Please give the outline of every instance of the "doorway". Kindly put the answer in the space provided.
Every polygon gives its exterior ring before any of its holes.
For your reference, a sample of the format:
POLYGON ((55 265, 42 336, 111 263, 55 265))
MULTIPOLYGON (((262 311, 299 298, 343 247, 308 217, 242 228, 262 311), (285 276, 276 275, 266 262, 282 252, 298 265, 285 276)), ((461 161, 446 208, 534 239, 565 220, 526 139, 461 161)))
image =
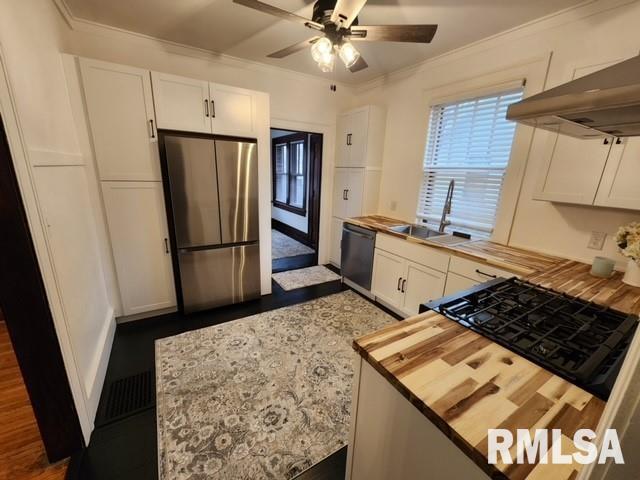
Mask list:
POLYGON ((271 128, 272 168, 272 271, 275 273, 317 265, 318 259, 322 157, 323 135, 318 133, 271 128))

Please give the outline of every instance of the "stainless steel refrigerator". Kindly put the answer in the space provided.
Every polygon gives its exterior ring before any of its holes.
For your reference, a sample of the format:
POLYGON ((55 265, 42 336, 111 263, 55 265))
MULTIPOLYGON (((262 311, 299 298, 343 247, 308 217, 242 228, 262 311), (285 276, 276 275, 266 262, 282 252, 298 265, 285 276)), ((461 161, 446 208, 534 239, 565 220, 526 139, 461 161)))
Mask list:
POLYGON ((169 200, 177 255, 178 273, 183 308, 185 313, 244 301, 260 296, 257 148, 256 143, 248 141, 234 141, 179 134, 165 134, 162 139, 165 169, 169 190, 169 200))

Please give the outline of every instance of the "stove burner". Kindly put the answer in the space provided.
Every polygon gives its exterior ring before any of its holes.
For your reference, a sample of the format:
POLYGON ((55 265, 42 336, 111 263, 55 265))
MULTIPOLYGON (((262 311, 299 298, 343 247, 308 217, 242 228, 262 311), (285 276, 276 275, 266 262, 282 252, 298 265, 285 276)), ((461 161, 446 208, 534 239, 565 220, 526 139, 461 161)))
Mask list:
POLYGON ((424 305, 422 309, 433 309, 517 353, 602 398, 607 399, 634 333, 637 327, 637 318, 523 281, 513 278, 494 280, 460 293, 424 305))

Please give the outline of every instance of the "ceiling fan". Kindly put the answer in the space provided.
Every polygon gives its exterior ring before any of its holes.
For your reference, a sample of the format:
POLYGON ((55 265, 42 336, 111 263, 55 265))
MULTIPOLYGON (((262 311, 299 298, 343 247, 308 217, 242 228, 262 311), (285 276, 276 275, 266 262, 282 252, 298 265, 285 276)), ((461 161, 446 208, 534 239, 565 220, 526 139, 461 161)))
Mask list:
POLYGON ((298 15, 262 2, 258 0, 233 0, 235 3, 294 22, 300 23, 308 28, 318 31, 318 35, 268 55, 271 58, 283 58, 310 46, 312 56, 324 73, 333 71, 336 53, 351 72, 355 73, 369 66, 352 43, 363 41, 382 41, 424 43, 430 43, 436 32, 438 25, 358 25, 358 15, 368 0, 317 0, 314 5, 312 19, 308 19, 298 15))

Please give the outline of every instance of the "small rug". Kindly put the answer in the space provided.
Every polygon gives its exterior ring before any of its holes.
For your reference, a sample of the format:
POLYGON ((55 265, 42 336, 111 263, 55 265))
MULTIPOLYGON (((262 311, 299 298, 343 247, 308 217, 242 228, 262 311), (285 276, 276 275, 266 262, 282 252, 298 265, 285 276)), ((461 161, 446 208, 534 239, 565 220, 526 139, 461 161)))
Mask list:
POLYGON ((323 266, 320 265, 277 273, 272 275, 272 278, 286 291, 341 279, 340 276, 323 266))
POLYGON ((354 355, 351 345, 353 339, 394 322, 393 318, 351 290, 308 302, 263 313, 231 322, 162 339, 156 341, 157 413, 159 470, 159 480, 227 480, 290 479, 346 445, 349 434, 354 355))
POLYGON ((276 230, 272 230, 272 259, 277 259, 314 253, 313 249, 282 233, 276 230))

